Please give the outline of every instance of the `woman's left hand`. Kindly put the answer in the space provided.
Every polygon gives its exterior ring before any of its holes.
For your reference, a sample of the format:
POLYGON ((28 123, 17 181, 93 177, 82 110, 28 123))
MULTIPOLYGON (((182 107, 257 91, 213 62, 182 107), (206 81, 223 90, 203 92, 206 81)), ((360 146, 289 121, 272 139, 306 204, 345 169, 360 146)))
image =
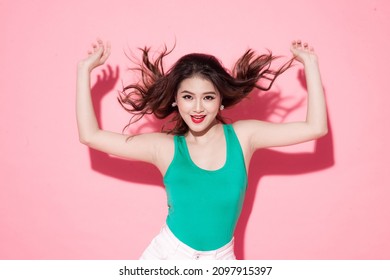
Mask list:
POLYGON ((317 62, 317 56, 314 51, 314 48, 307 43, 305 41, 303 44, 301 40, 294 40, 291 45, 290 49, 294 56, 296 60, 297 60, 304 64, 309 61, 313 61, 317 62))

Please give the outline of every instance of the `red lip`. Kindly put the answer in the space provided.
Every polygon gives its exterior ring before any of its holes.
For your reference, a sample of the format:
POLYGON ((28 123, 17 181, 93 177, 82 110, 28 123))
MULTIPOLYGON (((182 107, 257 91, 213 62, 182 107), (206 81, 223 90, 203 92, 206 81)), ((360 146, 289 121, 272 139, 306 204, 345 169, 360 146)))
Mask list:
POLYGON ((192 115, 191 118, 193 122, 197 124, 202 122, 205 118, 205 115, 192 115))

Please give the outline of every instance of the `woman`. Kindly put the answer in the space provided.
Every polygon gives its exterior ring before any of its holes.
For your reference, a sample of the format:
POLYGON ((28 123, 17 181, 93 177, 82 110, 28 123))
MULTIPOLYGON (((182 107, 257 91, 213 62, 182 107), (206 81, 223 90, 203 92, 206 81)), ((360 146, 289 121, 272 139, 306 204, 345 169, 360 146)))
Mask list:
POLYGON ((153 113, 157 118, 165 118, 172 115, 174 127, 165 132, 140 134, 129 137, 119 133, 104 131, 99 128, 92 103, 90 91, 90 74, 93 69, 105 63, 110 54, 110 45, 98 40, 87 57, 79 62, 77 78, 77 119, 80 142, 92 148, 128 159, 144 161, 155 165, 162 174, 167 193, 169 210, 165 225, 142 254, 141 259, 234 259, 234 230, 241 211, 247 184, 247 172, 252 155, 257 149, 295 144, 319 138, 327 133, 326 106, 317 58, 312 47, 300 41, 293 41, 290 49, 295 57, 276 70, 269 68, 274 58, 271 53, 257 56, 250 49, 239 59, 230 74, 215 57, 204 54, 189 54, 178 60, 169 71, 165 72, 163 68, 163 59, 169 52, 164 50, 154 62, 149 59, 149 49, 143 49, 143 59, 138 69, 142 74, 141 82, 125 87, 119 99, 123 107, 139 119, 145 114, 153 113), (264 90, 268 90, 277 77, 291 66, 294 59, 304 64, 308 95, 306 121, 280 124, 275 124, 257 120, 241 120, 231 124, 225 124, 220 114, 223 109, 234 105, 247 96, 254 87, 264 90), (258 85, 261 80, 269 81, 267 86, 258 85))

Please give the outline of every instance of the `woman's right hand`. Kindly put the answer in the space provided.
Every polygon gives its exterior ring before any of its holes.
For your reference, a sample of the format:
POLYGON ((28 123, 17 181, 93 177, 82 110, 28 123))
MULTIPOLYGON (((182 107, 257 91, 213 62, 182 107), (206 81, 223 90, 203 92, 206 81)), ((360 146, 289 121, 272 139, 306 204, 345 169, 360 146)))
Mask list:
POLYGON ((88 57, 82 60, 78 63, 78 67, 89 71, 90 72, 95 68, 101 65, 103 65, 108 58, 110 54, 111 50, 111 46, 109 42, 108 41, 105 45, 104 43, 101 39, 97 39, 96 43, 92 43, 92 50, 88 51, 88 57))

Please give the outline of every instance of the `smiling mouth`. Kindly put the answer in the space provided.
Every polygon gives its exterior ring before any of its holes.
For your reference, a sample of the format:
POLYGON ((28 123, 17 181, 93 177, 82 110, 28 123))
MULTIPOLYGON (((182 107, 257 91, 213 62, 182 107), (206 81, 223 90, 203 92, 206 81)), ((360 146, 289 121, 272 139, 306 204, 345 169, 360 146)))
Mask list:
POLYGON ((204 120, 206 116, 204 115, 191 115, 191 118, 194 123, 200 123, 204 120))

